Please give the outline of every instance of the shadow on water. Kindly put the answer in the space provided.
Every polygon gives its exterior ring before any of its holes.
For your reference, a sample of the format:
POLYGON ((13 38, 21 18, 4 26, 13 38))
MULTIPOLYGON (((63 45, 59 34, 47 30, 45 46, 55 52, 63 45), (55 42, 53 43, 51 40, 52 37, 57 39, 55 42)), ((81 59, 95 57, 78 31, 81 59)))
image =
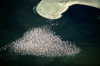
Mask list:
MULTIPOLYGON (((10 55, 3 57, 0 58, 3 60, 0 60, 1 61, 3 65, 2 66, 38 66, 67 66, 86 66, 95 65, 99 66, 100 65, 99 61, 100 55, 100 38, 99 40, 100 34, 100 28, 99 23, 100 25, 100 19, 98 19, 98 15, 100 15, 100 9, 98 9, 91 7, 80 5, 72 5, 74 6, 70 6, 70 8, 64 13, 63 14, 62 18, 58 19, 59 20, 52 21, 52 23, 58 21, 58 25, 54 26, 51 27, 51 28, 57 35, 61 36, 62 40, 68 40, 74 43, 75 42, 78 47, 82 50, 81 52, 72 57, 53 58, 49 58, 43 57, 45 58, 32 56, 27 55, 25 56, 21 56, 16 54, 10 55)), ((10 0, 11 1, 6 0, 8 1, 1 1, 2 5, 1 7, 0 24, 0 47, 1 47, 13 41, 17 38, 18 38, 22 37, 25 32, 30 29, 36 27, 48 24, 51 24, 46 22, 46 19, 43 18, 33 13, 32 7, 36 5, 40 0, 24 0, 26 1, 18 0, 14 0, 16 1, 10 0)), ((4 53, 6 52, 2 52, 2 54, 4 53)))

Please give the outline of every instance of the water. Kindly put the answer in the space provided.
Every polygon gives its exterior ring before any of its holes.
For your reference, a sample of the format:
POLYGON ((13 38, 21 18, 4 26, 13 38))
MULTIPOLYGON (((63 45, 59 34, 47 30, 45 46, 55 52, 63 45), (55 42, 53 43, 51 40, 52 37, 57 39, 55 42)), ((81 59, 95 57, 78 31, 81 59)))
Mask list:
POLYGON ((12 66, 10 65, 17 66, 23 66, 21 65, 28 66, 56 66, 54 65, 61 66, 65 66, 63 65, 70 66, 89 66, 91 65, 98 66, 100 65, 99 61, 100 55, 100 41, 99 37, 100 31, 99 23, 100 25, 100 19, 99 21, 96 17, 98 16, 100 10, 93 8, 88 7, 88 8, 82 6, 76 5, 78 6, 73 6, 73 7, 68 10, 70 11, 68 11, 63 14, 64 16, 60 19, 52 21, 52 23, 46 22, 46 19, 43 18, 34 14, 30 6, 34 5, 38 3, 37 1, 29 2, 30 1, 26 2, 7 2, 5 6, 4 4, 3 7, 1 11, 2 14, 0 15, 2 16, 1 23, 1 36, 0 47, 2 47, 5 45, 12 43, 12 41, 15 41, 15 39, 23 37, 23 34, 30 29, 35 28, 40 26, 49 25, 53 23, 55 24, 57 23, 57 25, 55 25, 51 26, 51 30, 57 34, 54 35, 58 35, 61 36, 62 39, 61 40, 65 41, 69 40, 69 42, 76 43, 74 44, 82 50, 82 51, 75 55, 71 57, 63 57, 57 58, 42 57, 38 57, 31 55, 23 55, 23 56, 17 53, 13 53, 9 55, 6 55, 8 52, 9 47, 6 51, 2 51, 1 50, 0 55, 3 55, 3 57, 0 57, 1 59, 2 66, 12 66), (90 11, 91 9, 91 13, 90 11), (58 23, 56 22, 58 21, 58 23), (82 15, 79 15, 80 14, 82 15), (92 15, 89 15, 90 14, 92 15))

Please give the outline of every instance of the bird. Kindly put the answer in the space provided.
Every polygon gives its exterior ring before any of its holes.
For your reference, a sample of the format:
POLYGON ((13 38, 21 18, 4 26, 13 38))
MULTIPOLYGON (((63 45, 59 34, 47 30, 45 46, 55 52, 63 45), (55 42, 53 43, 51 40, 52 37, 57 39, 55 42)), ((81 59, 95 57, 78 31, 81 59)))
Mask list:
MULTIPOLYGON (((24 55, 30 55, 35 56, 39 57, 37 56, 44 57, 61 57, 68 56, 72 56, 80 52, 81 51, 80 48, 75 45, 75 43, 70 42, 67 40, 68 41, 63 41, 59 35, 55 35, 57 34, 51 30, 50 29, 48 25, 43 25, 45 26, 37 27, 33 28, 28 30, 28 31, 24 33, 22 37, 17 39, 9 44, 5 45, 4 47, 0 48, 0 51, 5 50, 5 52, 8 47, 9 51, 7 52, 11 53, 15 53, 23 56, 24 55)), ((6 55, 8 55, 7 53, 6 55)), ((0 56, 2 56, 1 54, 0 56)))

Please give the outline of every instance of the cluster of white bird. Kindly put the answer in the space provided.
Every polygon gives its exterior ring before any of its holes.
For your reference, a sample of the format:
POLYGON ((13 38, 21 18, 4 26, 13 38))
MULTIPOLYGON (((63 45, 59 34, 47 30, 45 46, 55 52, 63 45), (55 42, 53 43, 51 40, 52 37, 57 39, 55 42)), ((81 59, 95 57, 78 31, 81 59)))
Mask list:
POLYGON ((76 48, 76 45, 71 43, 71 42, 66 41, 62 41, 61 37, 59 35, 55 35, 55 32, 51 31, 49 26, 42 26, 44 27, 40 27, 34 28, 30 30, 25 33, 24 33, 23 37, 22 37, 15 41, 5 47, 2 48, 6 49, 7 47, 7 46, 10 47, 10 51, 12 52, 12 51, 18 54, 23 55, 32 55, 39 56, 54 57, 58 57, 67 56, 71 56, 81 51, 80 50, 77 46, 76 48))

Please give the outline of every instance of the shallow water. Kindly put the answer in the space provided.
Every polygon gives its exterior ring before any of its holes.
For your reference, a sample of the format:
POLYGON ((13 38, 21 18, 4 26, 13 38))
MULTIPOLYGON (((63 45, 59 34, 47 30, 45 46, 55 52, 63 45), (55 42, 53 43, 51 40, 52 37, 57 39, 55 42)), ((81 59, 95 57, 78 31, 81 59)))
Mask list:
POLYGON ((0 40, 0 47, 2 47, 10 43, 16 39, 22 37, 24 33, 28 30, 32 28, 41 26, 46 25, 51 25, 51 29, 55 32, 56 32, 56 34, 61 36, 62 40, 68 40, 74 43, 75 41, 76 46, 80 47, 80 48, 82 51, 74 56, 72 57, 66 57, 56 58, 38 57, 29 55, 21 56, 13 53, 13 55, 6 55, 7 51, 1 51, 0 54, 4 55, 2 56, 4 57, 0 57, 2 59, 0 60, 3 65, 1 66, 23 66, 21 65, 28 66, 64 66, 98 66, 100 65, 99 61, 100 55, 100 38, 99 40, 100 34, 100 28, 99 23, 100 25, 100 19, 98 19, 98 15, 100 15, 100 10, 95 8, 79 5, 74 5, 69 8, 63 15, 63 17, 57 20, 51 21, 48 20, 39 16, 39 15, 34 14, 32 10, 32 7, 36 5, 39 1, 39 0, 34 1, 28 0, 26 1, 2 1, 2 7, 0 13, 1 11, 0 17, 1 15, 0 24, 1 28, 0 33, 1 33, 0 40))

